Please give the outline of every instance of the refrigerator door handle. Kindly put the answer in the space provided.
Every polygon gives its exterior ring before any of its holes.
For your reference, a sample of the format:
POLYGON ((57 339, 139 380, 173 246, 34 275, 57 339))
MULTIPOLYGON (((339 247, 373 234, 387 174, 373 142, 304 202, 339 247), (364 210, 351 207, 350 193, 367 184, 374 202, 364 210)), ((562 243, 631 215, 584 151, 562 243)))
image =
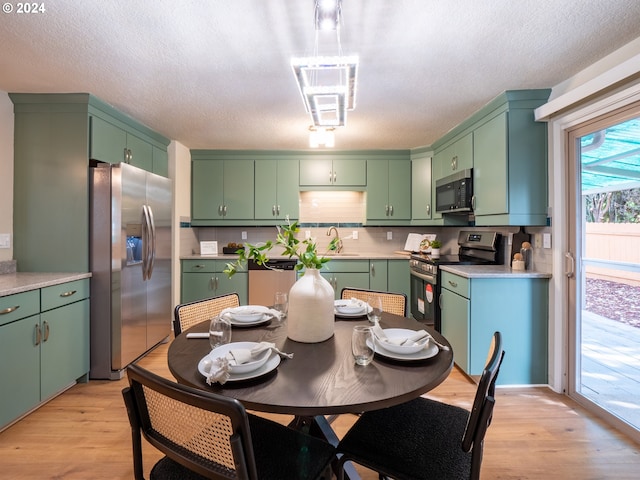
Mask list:
POLYGON ((147 205, 143 205, 142 208, 142 239, 143 243, 142 270, 143 280, 145 281, 149 279, 148 271, 149 267, 149 261, 150 237, 150 229, 149 216, 147 208, 147 205))
POLYGON ((148 214, 148 218, 150 229, 150 240, 149 257, 147 278, 151 279, 155 263, 156 253, 156 233, 154 217, 152 208, 148 204, 147 208, 148 214))

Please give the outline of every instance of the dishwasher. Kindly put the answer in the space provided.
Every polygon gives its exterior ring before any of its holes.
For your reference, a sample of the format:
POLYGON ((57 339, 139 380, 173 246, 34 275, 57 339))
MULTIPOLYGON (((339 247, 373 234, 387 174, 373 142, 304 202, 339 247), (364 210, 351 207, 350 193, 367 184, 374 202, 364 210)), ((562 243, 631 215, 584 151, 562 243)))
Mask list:
POLYGON ((269 306, 273 305, 275 292, 288 292, 296 280, 296 272, 295 270, 296 260, 282 259, 272 259, 267 262, 268 267, 264 265, 258 265, 254 260, 249 260, 248 265, 248 301, 250 305, 260 305, 269 306))

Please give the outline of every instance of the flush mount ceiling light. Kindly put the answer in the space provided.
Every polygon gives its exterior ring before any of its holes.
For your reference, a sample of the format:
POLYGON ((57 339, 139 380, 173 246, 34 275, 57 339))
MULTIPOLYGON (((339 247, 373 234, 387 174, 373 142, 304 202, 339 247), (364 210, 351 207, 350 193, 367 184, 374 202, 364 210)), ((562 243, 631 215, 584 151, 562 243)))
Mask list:
POLYGON ((316 33, 316 39, 314 56, 298 58, 292 58, 291 63, 306 110, 310 114, 315 127, 334 127, 346 125, 347 111, 355 109, 355 93, 357 77, 358 58, 354 56, 343 56, 340 41, 340 24, 342 20, 342 0, 315 0, 315 16, 314 21, 316 33), (318 49, 319 30, 336 30, 336 36, 338 51, 337 56, 318 56, 318 49))
POLYGON ((333 148, 335 144, 334 128, 317 127, 311 126, 309 128, 310 133, 309 138, 309 146, 312 148, 317 148, 321 145, 328 148, 333 148))

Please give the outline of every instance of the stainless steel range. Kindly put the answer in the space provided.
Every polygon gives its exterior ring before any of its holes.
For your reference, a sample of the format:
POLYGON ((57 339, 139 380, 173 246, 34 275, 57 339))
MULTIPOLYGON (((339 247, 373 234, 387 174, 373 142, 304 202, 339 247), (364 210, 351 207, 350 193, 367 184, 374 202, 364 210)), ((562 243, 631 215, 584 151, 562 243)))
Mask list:
POLYGON ((441 316, 439 303, 441 279, 440 265, 448 265, 499 264, 503 261, 502 249, 502 237, 499 233, 490 231, 460 231, 458 237, 458 245, 459 249, 457 255, 445 255, 438 258, 433 258, 428 254, 412 254, 410 259, 411 291, 411 315, 416 319, 441 331, 441 316))

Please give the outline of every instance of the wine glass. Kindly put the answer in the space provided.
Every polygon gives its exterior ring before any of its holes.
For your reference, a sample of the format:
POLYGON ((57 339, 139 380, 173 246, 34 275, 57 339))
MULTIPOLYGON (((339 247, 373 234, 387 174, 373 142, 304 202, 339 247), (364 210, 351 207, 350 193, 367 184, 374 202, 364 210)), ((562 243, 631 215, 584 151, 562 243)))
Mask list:
POLYGON ((229 320, 221 316, 217 316, 211 319, 209 330, 209 339, 211 350, 221 345, 229 343, 231 340, 231 324, 229 320))
POLYGON ((368 296, 367 302, 369 306, 367 315, 370 322, 374 323, 380 320, 383 311, 382 306, 382 301, 381 297, 377 296, 368 296))

